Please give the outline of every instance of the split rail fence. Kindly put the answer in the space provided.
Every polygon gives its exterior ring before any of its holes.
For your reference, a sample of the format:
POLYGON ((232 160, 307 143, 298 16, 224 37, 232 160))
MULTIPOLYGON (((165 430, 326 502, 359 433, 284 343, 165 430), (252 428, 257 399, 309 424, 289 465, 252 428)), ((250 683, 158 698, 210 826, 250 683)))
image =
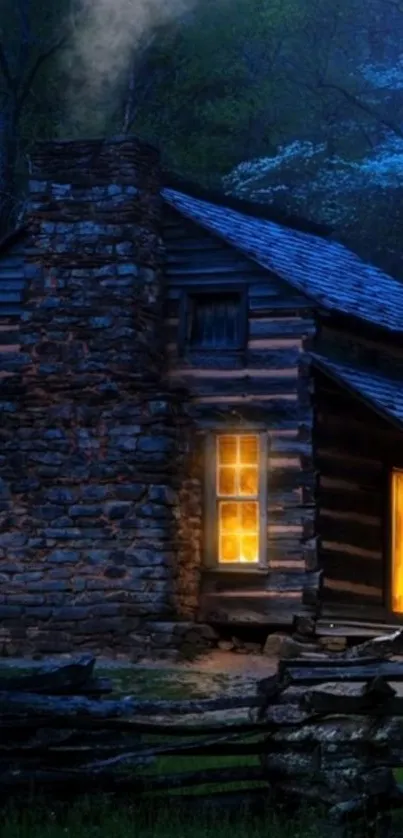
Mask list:
POLYGON ((385 832, 389 831, 391 810, 403 807, 403 789, 396 779, 396 769, 403 767, 403 692, 400 696, 398 686, 403 680, 403 663, 386 658, 384 649, 380 655, 311 657, 280 661, 276 675, 259 682, 255 695, 179 701, 108 697, 112 685, 94 675, 95 658, 86 655, 61 665, 47 666, 35 673, 0 680, 0 799, 4 802, 18 794, 37 793, 54 798, 94 792, 129 795, 132 801, 154 793, 179 794, 181 803, 187 802, 192 788, 210 787, 209 793, 199 795, 208 804, 260 805, 320 804, 327 814, 327 822, 336 825, 366 822, 366 836, 375 823, 385 832), (195 757, 195 762, 204 757, 231 757, 234 766, 177 771, 161 774, 157 760, 167 757, 195 757), (213 720, 211 712, 226 711, 223 720, 213 720), (248 786, 234 791, 234 786, 247 782, 248 786))

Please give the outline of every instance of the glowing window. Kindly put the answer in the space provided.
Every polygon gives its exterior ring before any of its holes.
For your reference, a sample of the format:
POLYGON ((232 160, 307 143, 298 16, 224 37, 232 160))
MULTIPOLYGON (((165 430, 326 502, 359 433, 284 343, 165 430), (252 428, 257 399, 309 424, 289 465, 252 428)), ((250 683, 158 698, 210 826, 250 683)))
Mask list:
POLYGON ((396 613, 403 613, 403 471, 397 470, 393 470, 392 475, 392 540, 391 563, 391 590, 392 610, 396 613))
POLYGON ((216 437, 216 483, 215 488, 217 511, 218 564, 239 563, 257 563, 259 559, 260 540, 259 509, 260 439, 258 435, 241 434, 243 435, 228 434, 216 437))

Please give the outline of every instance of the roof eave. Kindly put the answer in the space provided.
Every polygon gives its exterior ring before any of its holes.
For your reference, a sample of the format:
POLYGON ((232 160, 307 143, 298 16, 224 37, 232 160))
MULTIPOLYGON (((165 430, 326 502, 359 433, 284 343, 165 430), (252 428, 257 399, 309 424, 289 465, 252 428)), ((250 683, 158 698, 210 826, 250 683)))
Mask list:
POLYGON ((337 372, 328 366, 325 361, 321 359, 313 353, 309 353, 312 365, 316 367, 330 378, 340 385, 352 395, 357 398, 384 420, 395 426, 400 432, 403 428, 403 420, 401 421, 396 417, 381 408, 375 401, 370 398, 365 396, 352 385, 345 381, 342 375, 337 374, 337 372))
MULTIPOLYGON (((403 329, 397 330, 375 323, 367 318, 348 314, 341 309, 326 304, 321 299, 300 288, 299 284, 288 277, 273 271, 276 275, 299 293, 303 297, 305 297, 309 304, 307 307, 314 309, 322 314, 330 317, 335 315, 343 319, 347 322, 351 322, 353 326, 362 325, 384 335, 395 336, 400 336, 403 340, 403 329)), ((253 254, 245 248, 241 248, 231 241, 223 234, 215 230, 212 230, 209 225, 198 218, 196 218, 189 212, 178 206, 163 195, 163 200, 173 209, 185 218, 198 225, 234 249, 239 251, 253 262, 266 271, 271 270, 257 256, 253 254)))

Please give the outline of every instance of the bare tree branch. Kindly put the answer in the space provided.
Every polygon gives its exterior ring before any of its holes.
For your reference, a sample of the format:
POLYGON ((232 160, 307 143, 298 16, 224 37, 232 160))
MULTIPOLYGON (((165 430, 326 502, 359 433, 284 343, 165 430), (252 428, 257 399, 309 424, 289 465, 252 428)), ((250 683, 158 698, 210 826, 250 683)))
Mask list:
POLYGON ((17 98, 17 112, 19 113, 30 91, 36 75, 43 64, 48 60, 60 49, 66 44, 69 36, 65 35, 52 45, 46 50, 39 54, 26 77, 22 83, 17 98))
POLYGON ((6 55, 4 46, 2 42, 0 42, 0 69, 7 84, 10 90, 11 91, 15 92, 16 88, 16 83, 11 73, 6 55))
POLYGON ((328 82, 320 82, 318 85, 319 88, 331 90, 337 92, 345 98, 350 103, 372 118, 376 120, 398 136, 403 138, 403 132, 398 125, 385 118, 374 110, 368 105, 362 101, 349 91, 337 84, 328 82))

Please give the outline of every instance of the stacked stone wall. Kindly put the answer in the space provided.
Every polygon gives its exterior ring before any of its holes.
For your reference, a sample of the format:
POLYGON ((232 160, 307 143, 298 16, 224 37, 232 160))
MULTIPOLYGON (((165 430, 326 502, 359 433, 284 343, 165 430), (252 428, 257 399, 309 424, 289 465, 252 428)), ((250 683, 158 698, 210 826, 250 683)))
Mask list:
POLYGON ((80 646, 104 653, 144 654, 175 645, 192 626, 176 626, 176 618, 193 619, 197 597, 193 586, 186 607, 186 580, 177 568, 177 554, 189 559, 192 537, 180 518, 187 489, 184 481, 189 433, 184 410, 184 397, 164 385, 162 243, 160 236, 161 204, 158 156, 153 149, 133 139, 105 143, 98 141, 41 144, 31 159, 31 201, 28 216, 32 246, 26 254, 27 296, 25 301, 18 368, 3 378, 1 394, 0 517, 0 649, 3 653, 68 652, 80 646))

